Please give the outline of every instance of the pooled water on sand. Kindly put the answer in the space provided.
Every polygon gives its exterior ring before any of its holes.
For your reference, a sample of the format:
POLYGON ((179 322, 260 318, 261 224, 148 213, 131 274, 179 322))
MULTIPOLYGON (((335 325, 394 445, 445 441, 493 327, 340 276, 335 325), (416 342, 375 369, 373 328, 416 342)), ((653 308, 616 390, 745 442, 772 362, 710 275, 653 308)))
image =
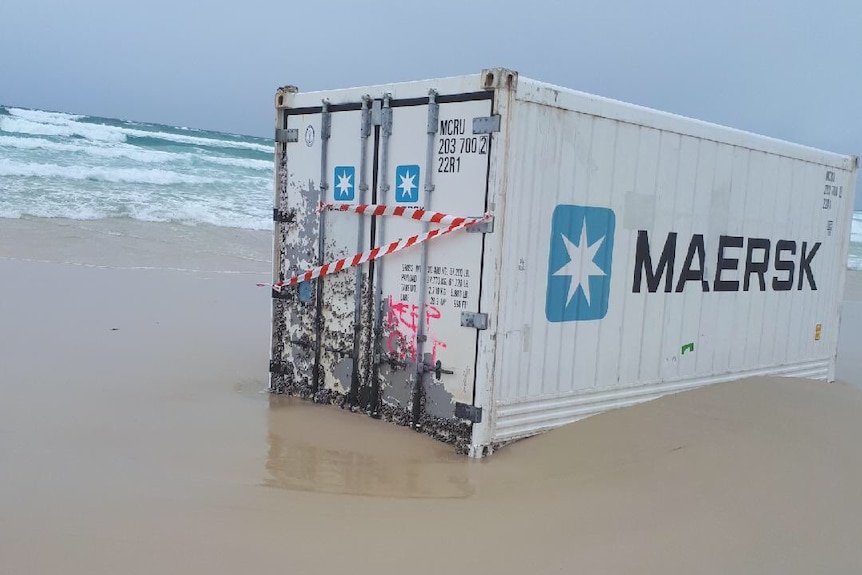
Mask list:
POLYGON ((456 454, 449 446, 429 443, 425 438, 413 437, 404 430, 390 430, 390 425, 328 406, 320 406, 285 396, 272 396, 267 417, 267 452, 265 485, 285 489, 317 492, 392 498, 460 498, 470 496, 476 490, 471 482, 471 462, 456 454))

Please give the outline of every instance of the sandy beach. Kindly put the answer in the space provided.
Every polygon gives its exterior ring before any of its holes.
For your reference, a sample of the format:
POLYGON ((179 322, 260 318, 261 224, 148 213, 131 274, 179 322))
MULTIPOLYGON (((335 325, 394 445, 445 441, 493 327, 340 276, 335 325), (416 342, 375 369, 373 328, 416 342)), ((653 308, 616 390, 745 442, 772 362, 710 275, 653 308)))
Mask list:
POLYGON ((862 272, 848 272, 836 384, 781 378, 759 378, 718 385, 603 414, 507 447, 483 461, 471 461, 423 435, 360 416, 267 393, 270 294, 253 284, 269 279, 270 233, 125 221, 0 220, 0 574, 306 573, 654 573, 659 574, 862 573, 862 357, 862 272))

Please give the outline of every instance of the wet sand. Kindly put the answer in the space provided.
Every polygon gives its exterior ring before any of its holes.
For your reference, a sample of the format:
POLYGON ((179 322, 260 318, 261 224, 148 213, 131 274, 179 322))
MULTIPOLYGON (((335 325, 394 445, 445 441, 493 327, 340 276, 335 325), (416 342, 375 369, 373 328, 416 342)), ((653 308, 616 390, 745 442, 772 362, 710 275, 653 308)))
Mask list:
MULTIPOLYGON (((470 461, 422 435, 363 417, 267 394, 269 297, 253 283, 268 278, 269 235, 119 222, 95 223, 0 221, 0 574, 186 573, 442 573, 849 573, 862 571, 862 392, 848 384, 765 378, 718 385, 603 414, 511 446, 482 461, 470 461)), ((839 376, 851 384, 862 383, 858 337, 862 329, 861 291, 849 293, 844 309, 839 376)))

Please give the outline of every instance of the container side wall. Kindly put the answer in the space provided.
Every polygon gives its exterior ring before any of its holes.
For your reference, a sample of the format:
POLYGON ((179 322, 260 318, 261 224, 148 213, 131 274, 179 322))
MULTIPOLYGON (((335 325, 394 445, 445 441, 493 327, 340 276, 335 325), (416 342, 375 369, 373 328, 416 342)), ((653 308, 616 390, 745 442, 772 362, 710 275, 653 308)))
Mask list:
MULTIPOLYGON (((701 385, 763 373, 828 379, 833 370, 852 204, 853 167, 844 157, 778 145, 734 130, 722 142, 722 130, 661 115, 654 123, 645 111, 589 102, 586 113, 537 102, 552 98, 522 79, 511 113, 506 171, 505 221, 501 249, 492 442, 507 441, 602 411, 701 385)), ((571 95, 568 108, 579 102, 571 95)))

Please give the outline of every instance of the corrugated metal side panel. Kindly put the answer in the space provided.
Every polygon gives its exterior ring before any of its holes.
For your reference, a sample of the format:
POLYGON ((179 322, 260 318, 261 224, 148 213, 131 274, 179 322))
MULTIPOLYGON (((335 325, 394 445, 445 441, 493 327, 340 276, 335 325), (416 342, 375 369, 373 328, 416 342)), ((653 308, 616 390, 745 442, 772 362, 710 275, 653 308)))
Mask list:
POLYGON ((519 80, 518 99, 613 119, 625 122, 734 145, 804 160, 845 170, 852 169, 850 157, 724 126, 607 98, 522 77, 519 80))
POLYGON ((506 441, 526 436, 567 424, 610 409, 626 407, 658 398, 662 396, 712 384, 726 382, 748 377, 770 375, 826 380, 829 369, 828 360, 795 365, 744 372, 734 374, 685 380, 645 386, 617 391, 612 390, 586 395, 554 396, 546 398, 536 398, 526 402, 497 406, 495 441, 506 441))
MULTIPOLYGON (((801 376, 829 377, 837 343, 838 314, 853 198, 851 189, 837 197, 824 195, 828 171, 836 173, 838 182, 852 182, 852 173, 833 168, 845 159, 824 153, 829 166, 764 152, 757 145, 734 145, 634 123, 518 100, 512 111, 504 233, 501 240, 501 282, 496 341, 494 440, 522 435, 573 420, 570 404, 587 414, 673 391, 754 374, 772 373, 801 376), (557 205, 612 209, 615 225, 606 315, 586 321, 549 321, 546 301, 551 270, 552 217, 557 205), (663 277, 656 293, 634 289, 638 233, 647 231, 654 268, 670 233, 676 233, 675 267, 668 294, 663 277), (770 240, 769 268, 761 291, 758 274, 750 275, 750 291, 743 291, 746 251, 750 237, 770 240), (739 258, 738 271, 723 271, 722 280, 739 280, 739 291, 715 291, 714 281, 720 236, 742 236, 743 248, 726 250, 725 258, 739 258), (699 280, 678 283, 693 235, 703 235, 707 292, 699 280), (772 282, 786 278, 787 272, 775 272, 775 253, 778 240, 796 241, 795 256, 785 251, 781 258, 795 262, 792 290, 774 292, 772 282), (818 290, 811 290, 806 279, 798 290, 802 242, 809 253, 816 242, 822 243, 811 265, 818 290), (815 325, 822 325, 821 339, 815 340, 815 325)), ((521 78, 519 88, 535 97, 535 90, 521 78)), ((602 109, 609 116, 625 116, 605 103, 602 109)), ((764 251, 754 250, 751 262, 763 259, 764 251)), ((587 244, 599 246, 598 238, 590 237, 587 244)), ((700 270, 696 256, 690 270, 700 270)))

